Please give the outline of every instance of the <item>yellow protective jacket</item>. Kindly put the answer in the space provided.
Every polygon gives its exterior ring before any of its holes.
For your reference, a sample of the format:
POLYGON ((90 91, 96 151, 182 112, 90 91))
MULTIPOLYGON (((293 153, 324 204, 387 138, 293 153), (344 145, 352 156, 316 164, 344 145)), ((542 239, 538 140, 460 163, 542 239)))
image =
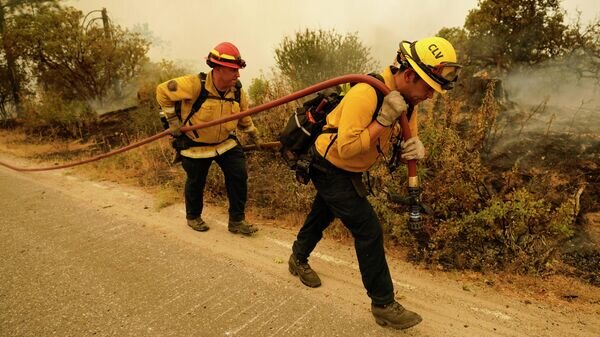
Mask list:
MULTIPOLYGON (((249 130, 254 127, 252 120, 249 116, 240 119, 197 130, 190 131, 186 133, 189 138, 196 142, 207 146, 181 151, 184 156, 200 158, 213 156, 221 153, 233 147, 228 145, 226 149, 218 145, 227 141, 230 136, 235 133, 236 128, 243 130, 249 130)), ((209 96, 199 109, 184 126, 191 126, 236 114, 248 109, 248 100, 245 91, 241 89, 240 103, 234 101, 236 88, 231 88, 226 91, 223 98, 230 99, 229 101, 211 97, 221 97, 213 84, 212 70, 206 76, 205 86, 209 96)), ((193 104, 200 94, 201 88, 201 80, 197 73, 176 78, 157 85, 156 96, 158 102, 163 109, 172 108, 177 101, 181 101, 181 117, 184 122, 191 111, 193 104)))
MULTIPOLYGON (((359 83, 352 87, 346 94, 340 103, 327 117, 327 123, 323 130, 337 128, 337 137, 328 152, 325 158, 337 167, 350 172, 366 172, 376 161, 380 154, 376 147, 369 144, 371 140, 367 127, 372 122, 374 113, 377 106, 377 96, 376 89, 365 83, 359 83)), ((399 131, 399 127, 394 130, 394 125, 385 129, 379 137, 378 143, 383 153, 388 153, 392 134, 399 131)), ((315 145, 318 152, 324 156, 336 133, 324 133, 318 136, 315 145)), ((386 86, 391 90, 395 90, 396 88, 391 70, 388 66, 382 73, 386 86)), ((409 124, 412 136, 417 136, 417 112, 413 111, 409 124)))

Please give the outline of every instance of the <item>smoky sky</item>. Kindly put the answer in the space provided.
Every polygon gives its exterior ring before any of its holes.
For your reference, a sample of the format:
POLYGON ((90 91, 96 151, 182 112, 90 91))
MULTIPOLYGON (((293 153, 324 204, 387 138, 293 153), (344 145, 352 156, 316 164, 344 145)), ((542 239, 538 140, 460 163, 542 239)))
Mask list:
MULTIPOLYGON (((70 0, 63 3, 78 8, 84 12, 106 8, 112 22, 128 29, 144 27, 152 34, 152 45, 149 55, 154 62, 163 59, 179 61, 195 72, 205 69, 204 58, 212 47, 222 41, 229 41, 237 45, 248 65, 242 72, 242 79, 248 82, 262 73, 268 76, 274 66, 274 51, 284 38, 306 29, 334 29, 340 34, 357 33, 364 45, 370 48, 372 56, 382 66, 391 64, 400 40, 413 40, 433 35, 445 27, 462 27, 468 11, 477 7, 477 0, 442 1, 438 0, 375 0, 371 1, 359 0, 229 0, 225 1, 191 0, 70 0)), ((563 7, 567 10, 568 18, 573 17, 577 9, 581 10, 584 22, 600 16, 598 0, 564 0, 563 7)))

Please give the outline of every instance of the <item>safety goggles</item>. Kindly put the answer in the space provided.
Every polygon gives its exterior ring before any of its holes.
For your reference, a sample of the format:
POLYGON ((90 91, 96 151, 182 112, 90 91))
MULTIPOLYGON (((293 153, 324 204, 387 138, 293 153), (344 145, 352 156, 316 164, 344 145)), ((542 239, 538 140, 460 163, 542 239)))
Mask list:
POLYGON ((414 62, 436 83, 440 84, 441 88, 445 90, 449 90, 453 88, 454 84, 457 80, 462 67, 460 64, 452 62, 442 62, 434 67, 426 64, 421 61, 415 48, 415 42, 403 41, 400 45, 400 49, 402 56, 410 58, 414 62), (404 43, 410 44, 411 52, 410 55, 404 47, 404 43))
POLYGON ((216 50, 212 49, 210 53, 212 55, 211 59, 222 62, 231 63, 238 65, 241 69, 246 67, 246 63, 240 56, 236 57, 226 54, 221 54, 216 50))

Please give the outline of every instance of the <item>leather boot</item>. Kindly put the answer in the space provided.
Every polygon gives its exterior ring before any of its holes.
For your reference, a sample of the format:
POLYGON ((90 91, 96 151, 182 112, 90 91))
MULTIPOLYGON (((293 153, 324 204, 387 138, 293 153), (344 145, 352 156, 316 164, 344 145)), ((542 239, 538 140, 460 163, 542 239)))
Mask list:
POLYGON ((416 313, 406 309, 396 301, 395 301, 390 304, 383 306, 372 305, 372 313, 377 323, 382 326, 389 326, 396 329, 406 329, 419 324, 422 320, 421 316, 416 313))
POLYGON ((238 233, 240 234, 249 236, 258 231, 258 229, 251 224, 246 221, 247 220, 236 221, 232 221, 230 220, 228 224, 228 230, 233 233, 238 233))
POLYGON ((187 222, 188 226, 192 228, 193 230, 203 232, 209 230, 209 228, 208 226, 202 218, 199 217, 195 219, 188 219, 187 222))
POLYGON ((292 253, 288 262, 290 274, 298 276, 302 283, 309 287, 318 287, 321 285, 321 281, 318 275, 312 269, 308 263, 302 263, 297 259, 296 259, 292 253))

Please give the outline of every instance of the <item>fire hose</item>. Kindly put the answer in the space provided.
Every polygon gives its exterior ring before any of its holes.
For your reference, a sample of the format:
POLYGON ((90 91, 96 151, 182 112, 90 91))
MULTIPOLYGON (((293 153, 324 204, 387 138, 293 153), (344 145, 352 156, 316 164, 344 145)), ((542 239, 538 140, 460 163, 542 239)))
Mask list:
MULTIPOLYGON (((372 76, 355 74, 351 74, 333 78, 308 87, 288 95, 257 106, 236 114, 191 126, 182 127, 180 131, 185 132, 205 128, 255 114, 323 90, 335 86, 346 83, 367 83, 387 96, 390 91, 385 84, 372 76)), ((420 200, 421 190, 417 174, 416 160, 408 160, 407 164, 408 176, 408 197, 396 200, 396 202, 408 205, 410 209, 409 218, 409 228, 420 229, 422 221, 421 212, 424 208, 420 200)), ((72 167, 96 161, 136 148, 154 141, 166 136, 170 135, 170 131, 166 130, 157 134, 121 148, 83 160, 75 162, 47 167, 35 168, 23 168, 14 166, 0 161, 0 165, 16 171, 27 172, 34 172, 54 170, 72 167)), ((402 132, 402 138, 406 140, 411 138, 407 115, 403 113, 400 118, 400 124, 402 132)))

